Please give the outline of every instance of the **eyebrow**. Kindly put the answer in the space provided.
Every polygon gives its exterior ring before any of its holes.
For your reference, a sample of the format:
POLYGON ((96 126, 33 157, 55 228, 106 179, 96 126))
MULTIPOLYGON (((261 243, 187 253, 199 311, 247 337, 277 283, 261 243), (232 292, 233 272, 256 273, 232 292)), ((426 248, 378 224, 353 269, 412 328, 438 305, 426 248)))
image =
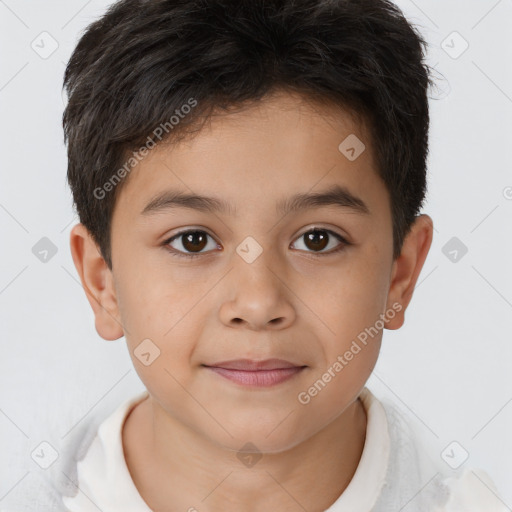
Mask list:
MULTIPOLYGON (((369 215, 371 211, 364 201, 349 191, 346 187, 339 185, 334 185, 324 191, 313 193, 300 193, 276 202, 276 213, 284 215, 302 210, 321 207, 330 207, 347 208, 358 214, 369 215)), ((230 203, 218 198, 192 194, 176 190, 167 190, 152 198, 141 211, 141 215, 147 216, 168 211, 175 208, 186 208, 208 213, 236 214, 236 208, 230 203)))

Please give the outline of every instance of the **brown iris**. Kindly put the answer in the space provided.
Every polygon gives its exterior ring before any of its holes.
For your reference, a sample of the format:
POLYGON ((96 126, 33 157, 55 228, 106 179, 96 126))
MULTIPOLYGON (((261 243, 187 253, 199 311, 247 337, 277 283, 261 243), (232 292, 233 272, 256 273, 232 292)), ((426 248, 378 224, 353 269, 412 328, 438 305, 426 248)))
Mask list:
POLYGON ((208 235, 206 233, 199 231, 195 231, 182 235, 182 242, 183 246, 187 251, 192 252, 199 252, 205 247, 207 243, 207 239, 208 235))
POLYGON ((305 238, 306 244, 309 248, 313 250, 320 251, 327 246, 328 242, 329 235, 323 230, 313 230, 303 235, 305 238))

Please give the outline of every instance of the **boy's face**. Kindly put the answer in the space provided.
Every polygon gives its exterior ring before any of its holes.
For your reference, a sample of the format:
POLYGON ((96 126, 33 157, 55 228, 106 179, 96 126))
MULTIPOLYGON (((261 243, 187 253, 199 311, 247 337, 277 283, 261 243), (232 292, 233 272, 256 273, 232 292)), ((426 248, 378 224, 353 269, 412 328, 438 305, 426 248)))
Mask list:
POLYGON ((132 361, 161 419, 168 415, 217 444, 236 450, 249 441, 262 451, 280 451, 304 441, 348 409, 362 389, 377 360, 381 342, 383 317, 388 328, 399 328, 432 237, 430 218, 422 216, 422 231, 412 231, 403 259, 392 261, 392 223, 388 191, 376 172, 369 138, 345 113, 330 118, 320 106, 314 108, 295 95, 277 94, 255 107, 238 113, 216 117, 192 139, 173 146, 158 146, 134 168, 118 198, 112 221, 113 279, 95 293, 104 307, 95 306, 97 331, 108 340, 124 335, 114 316, 123 326, 132 361), (285 381, 269 386, 248 386, 229 379, 208 367, 218 362, 240 359, 262 360, 280 358, 302 368, 285 381), (276 206, 296 195, 322 193, 338 185, 364 202, 369 212, 349 206, 321 205, 285 213, 276 206), (141 213, 154 198, 167 191, 213 197, 231 205, 230 210, 209 212, 177 205, 141 213), (350 160, 338 147, 352 133, 367 147, 357 158, 350 160), (185 230, 201 231, 197 237, 178 236, 166 247, 164 241, 185 230), (174 256, 171 250, 199 254, 193 258, 174 256), (334 234, 344 237, 350 245, 344 245, 334 234), (315 239, 312 228, 319 230, 315 239))

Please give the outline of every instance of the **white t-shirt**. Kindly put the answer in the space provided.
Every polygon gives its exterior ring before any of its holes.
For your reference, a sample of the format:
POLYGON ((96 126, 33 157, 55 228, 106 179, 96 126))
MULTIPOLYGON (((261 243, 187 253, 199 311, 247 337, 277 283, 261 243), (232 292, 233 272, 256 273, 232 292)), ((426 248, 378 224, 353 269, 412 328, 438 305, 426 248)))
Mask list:
MULTIPOLYGON (((497 489, 484 471, 466 469, 457 473, 452 470, 448 473, 434 467, 417 448, 418 440, 398 410, 390 403, 380 402, 366 386, 360 396, 367 414, 367 429, 365 443, 360 462, 352 479, 347 488, 325 512, 387 512, 400 510, 404 512, 508 512, 507 508, 497 497, 497 489)), ((152 512, 135 487, 125 461, 121 436, 122 426, 130 410, 147 396, 149 392, 145 391, 122 403, 115 411, 100 424, 96 434, 76 467, 78 489, 74 496, 63 496, 62 500, 68 512, 152 512)))

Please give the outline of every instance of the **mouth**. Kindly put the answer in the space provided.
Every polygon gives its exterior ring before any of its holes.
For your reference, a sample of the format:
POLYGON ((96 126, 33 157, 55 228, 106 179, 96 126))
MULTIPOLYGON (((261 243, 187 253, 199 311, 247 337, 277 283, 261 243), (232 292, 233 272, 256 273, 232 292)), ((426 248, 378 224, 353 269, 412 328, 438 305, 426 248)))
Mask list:
POLYGON ((298 365, 291 362, 279 359, 270 359, 262 361, 257 361, 246 359, 235 360, 219 362, 211 365, 201 365, 213 372, 225 378, 243 386, 262 387, 266 387, 273 386, 286 381, 297 375, 308 367, 304 365, 298 365))

